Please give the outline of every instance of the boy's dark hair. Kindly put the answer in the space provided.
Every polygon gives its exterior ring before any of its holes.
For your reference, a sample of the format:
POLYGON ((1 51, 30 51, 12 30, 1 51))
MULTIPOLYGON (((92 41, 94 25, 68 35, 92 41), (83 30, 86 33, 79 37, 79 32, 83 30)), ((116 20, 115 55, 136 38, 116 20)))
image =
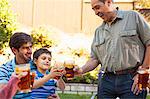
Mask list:
POLYGON ((52 56, 51 53, 52 52, 45 48, 41 48, 37 50, 33 53, 33 59, 38 59, 39 56, 44 53, 49 54, 51 56, 52 56))
POLYGON ((29 35, 25 33, 21 32, 17 32, 13 34, 10 39, 9 44, 10 48, 15 47, 13 48, 19 49, 22 45, 27 43, 30 42, 32 43, 32 37, 29 35))

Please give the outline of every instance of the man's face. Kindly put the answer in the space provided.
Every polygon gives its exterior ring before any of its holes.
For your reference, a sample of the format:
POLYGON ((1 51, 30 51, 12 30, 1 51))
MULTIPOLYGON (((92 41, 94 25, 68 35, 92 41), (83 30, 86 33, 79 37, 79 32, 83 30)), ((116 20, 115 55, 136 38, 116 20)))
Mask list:
POLYGON ((111 14, 110 14, 113 10, 110 6, 111 2, 112 4, 111 0, 106 0, 105 3, 101 2, 98 0, 91 0, 91 4, 93 11, 94 9, 95 14, 102 18, 105 22, 106 20, 106 22, 110 20, 111 16, 111 14))
POLYGON ((27 63, 31 60, 32 50, 32 44, 33 43, 29 42, 25 44, 24 44, 17 50, 15 52, 16 59, 18 59, 22 62, 27 63))

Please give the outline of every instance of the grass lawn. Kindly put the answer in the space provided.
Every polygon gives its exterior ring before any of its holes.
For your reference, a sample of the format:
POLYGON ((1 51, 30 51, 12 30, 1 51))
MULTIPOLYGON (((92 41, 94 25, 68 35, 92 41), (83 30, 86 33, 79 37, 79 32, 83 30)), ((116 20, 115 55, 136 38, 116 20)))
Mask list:
MULTIPOLYGON (((59 92, 60 99, 90 99, 92 95, 86 95, 72 94, 60 94, 59 92)), ((146 99, 150 99, 150 95, 148 95, 146 99)), ((96 99, 96 98, 95 97, 95 99, 96 99)))
POLYGON ((150 99, 150 95, 148 95, 146 99, 150 99))
POLYGON ((74 94, 60 94, 59 92, 60 99, 90 99, 92 95, 86 95, 82 94, 84 95, 74 94))

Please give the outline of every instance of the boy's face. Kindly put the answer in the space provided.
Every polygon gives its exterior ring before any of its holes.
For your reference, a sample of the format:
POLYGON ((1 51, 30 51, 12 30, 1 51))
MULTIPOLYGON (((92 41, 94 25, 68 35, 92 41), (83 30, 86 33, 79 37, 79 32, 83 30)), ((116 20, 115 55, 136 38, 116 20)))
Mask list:
POLYGON ((34 63, 36 64, 38 70, 42 72, 44 72, 49 69, 50 69, 51 62, 51 58, 50 54, 46 53, 41 54, 38 58, 39 59, 34 59, 34 63))

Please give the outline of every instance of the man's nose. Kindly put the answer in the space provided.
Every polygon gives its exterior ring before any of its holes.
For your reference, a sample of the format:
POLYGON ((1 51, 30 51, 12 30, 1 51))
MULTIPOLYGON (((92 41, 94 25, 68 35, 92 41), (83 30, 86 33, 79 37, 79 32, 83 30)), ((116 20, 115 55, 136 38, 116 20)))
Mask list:
POLYGON ((29 47, 28 50, 28 52, 32 52, 32 47, 29 47))

